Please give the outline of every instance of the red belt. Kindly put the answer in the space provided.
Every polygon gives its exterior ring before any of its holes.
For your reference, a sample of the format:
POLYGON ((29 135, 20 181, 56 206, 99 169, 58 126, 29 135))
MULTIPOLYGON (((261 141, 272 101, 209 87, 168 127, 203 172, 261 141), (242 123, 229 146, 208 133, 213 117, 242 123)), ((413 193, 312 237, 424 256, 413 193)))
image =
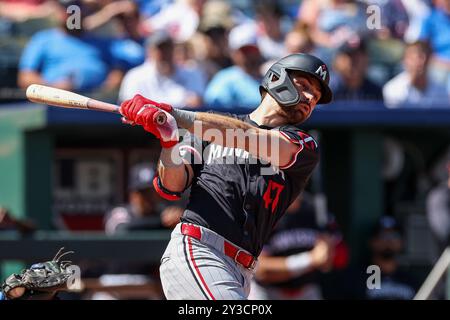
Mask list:
MULTIPOLYGON (((231 258, 236 262, 242 265, 243 267, 253 269, 257 260, 252 255, 247 253, 241 249, 229 242, 224 239, 224 244, 223 251, 227 256, 231 258)), ((192 237, 198 240, 201 240, 201 229, 199 226, 188 224, 181 224, 181 233, 192 237)))

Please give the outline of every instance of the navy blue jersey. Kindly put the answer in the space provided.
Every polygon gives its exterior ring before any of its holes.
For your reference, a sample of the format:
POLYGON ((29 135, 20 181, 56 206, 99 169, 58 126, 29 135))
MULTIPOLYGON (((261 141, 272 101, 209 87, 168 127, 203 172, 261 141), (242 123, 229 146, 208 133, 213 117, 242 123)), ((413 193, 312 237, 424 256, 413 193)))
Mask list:
MULTIPOLYGON (((298 151, 287 166, 278 168, 253 157, 247 152, 243 150, 224 147, 220 145, 197 140, 192 135, 184 141, 185 146, 180 149, 183 156, 191 161, 194 174, 189 201, 181 221, 200 225, 212 230, 256 256, 260 253, 272 230, 291 203, 302 191, 319 159, 318 145, 312 137, 295 126, 288 125, 275 128, 259 126, 264 129, 278 130, 298 146, 298 151)), ((241 116, 231 115, 251 125, 258 127, 247 115, 241 116)))

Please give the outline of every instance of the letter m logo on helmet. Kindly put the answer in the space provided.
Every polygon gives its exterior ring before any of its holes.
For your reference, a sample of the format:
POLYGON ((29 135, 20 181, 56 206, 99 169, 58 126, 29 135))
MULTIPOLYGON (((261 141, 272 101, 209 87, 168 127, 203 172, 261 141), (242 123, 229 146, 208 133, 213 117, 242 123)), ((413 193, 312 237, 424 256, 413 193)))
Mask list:
POLYGON ((327 76, 327 68, 325 64, 321 65, 315 72, 317 74, 325 81, 325 80, 327 76))

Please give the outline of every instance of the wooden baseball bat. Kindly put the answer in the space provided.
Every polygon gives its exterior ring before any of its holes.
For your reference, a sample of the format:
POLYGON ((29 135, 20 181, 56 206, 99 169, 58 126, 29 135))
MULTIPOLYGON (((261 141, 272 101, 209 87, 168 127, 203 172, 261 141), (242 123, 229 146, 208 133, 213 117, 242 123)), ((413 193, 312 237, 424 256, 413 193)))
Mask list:
MULTIPOLYGON (((69 108, 93 110, 99 111, 110 112, 120 114, 118 105, 107 103, 65 90, 37 84, 33 84, 27 87, 26 94, 27 98, 32 102, 45 104, 58 107, 69 108)), ((157 124, 162 125, 166 122, 167 118, 165 114, 162 111, 155 114, 154 120, 157 124)))

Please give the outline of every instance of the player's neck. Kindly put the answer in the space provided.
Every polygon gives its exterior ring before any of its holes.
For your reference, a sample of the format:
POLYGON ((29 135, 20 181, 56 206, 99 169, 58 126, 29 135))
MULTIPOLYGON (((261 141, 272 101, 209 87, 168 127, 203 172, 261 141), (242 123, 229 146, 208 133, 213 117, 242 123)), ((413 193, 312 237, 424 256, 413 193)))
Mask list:
POLYGON ((250 115, 250 119, 255 122, 259 125, 263 125, 271 127, 276 127, 281 125, 286 124, 285 119, 280 115, 279 110, 279 106, 273 98, 268 95, 266 96, 258 107, 258 108, 253 111, 250 115))

